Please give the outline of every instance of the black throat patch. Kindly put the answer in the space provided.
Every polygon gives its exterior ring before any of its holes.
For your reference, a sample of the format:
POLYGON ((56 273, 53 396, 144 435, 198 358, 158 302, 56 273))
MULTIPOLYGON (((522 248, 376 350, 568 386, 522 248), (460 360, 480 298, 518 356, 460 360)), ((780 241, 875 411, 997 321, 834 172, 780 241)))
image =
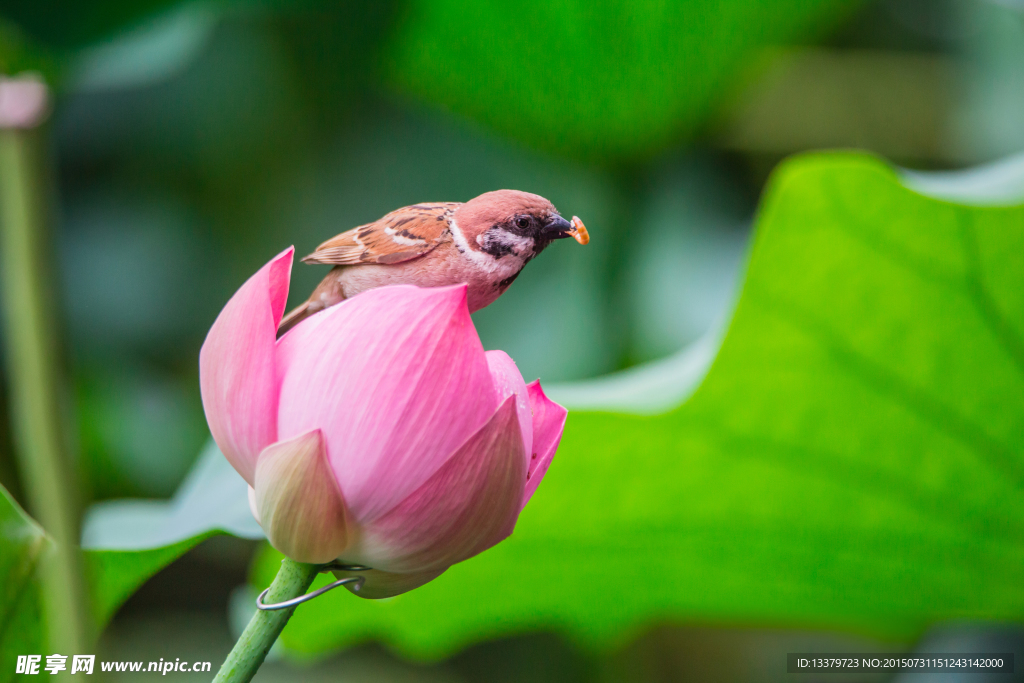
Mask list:
MULTIPOLYGON (((504 225, 495 225, 488 229, 481 237, 478 242, 482 251, 498 259, 508 255, 514 254, 516 245, 515 240, 516 235, 504 225)), ((533 252, 536 253, 536 239, 528 236, 523 237, 530 237, 533 244, 533 252)), ((531 257, 530 253, 524 255, 527 259, 531 257)))

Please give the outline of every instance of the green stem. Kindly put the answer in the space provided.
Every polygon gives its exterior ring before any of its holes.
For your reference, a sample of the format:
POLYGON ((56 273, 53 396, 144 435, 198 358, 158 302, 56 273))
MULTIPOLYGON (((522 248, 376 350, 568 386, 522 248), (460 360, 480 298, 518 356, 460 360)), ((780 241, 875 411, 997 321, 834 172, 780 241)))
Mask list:
POLYGON ((64 654, 83 653, 89 651, 90 621, 81 570, 78 497, 66 439, 69 434, 61 389, 54 319, 55 306, 45 265, 53 260, 46 252, 46 178, 38 130, 0 130, 0 234, 4 280, 2 296, 6 315, 6 346, 12 423, 20 471, 30 509, 53 540, 53 552, 39 566, 50 652, 64 654))
MULTIPOLYGON (((292 608, 273 611, 257 611, 238 640, 214 679, 214 683, 248 683, 253 677, 296 608, 292 608)), ((301 596, 308 590, 319 570, 317 565, 301 563, 285 558, 264 600, 265 603, 276 603, 301 596)))

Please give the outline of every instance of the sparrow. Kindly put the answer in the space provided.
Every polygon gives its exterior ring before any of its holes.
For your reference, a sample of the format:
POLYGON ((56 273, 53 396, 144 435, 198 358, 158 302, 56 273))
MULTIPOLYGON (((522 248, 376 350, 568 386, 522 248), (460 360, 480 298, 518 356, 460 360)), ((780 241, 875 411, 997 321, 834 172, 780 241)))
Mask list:
POLYGON ((306 318, 367 290, 387 285, 410 284, 422 287, 435 287, 466 283, 470 313, 484 308, 504 293, 527 264, 555 240, 573 236, 581 245, 589 243, 589 235, 581 220, 574 216, 571 222, 562 217, 548 200, 538 195, 514 190, 500 190, 485 193, 465 203, 445 202, 416 204, 392 211, 376 221, 346 231, 321 244, 313 253, 301 260, 305 263, 333 265, 332 269, 307 300, 284 317, 278 329, 279 337, 306 318))

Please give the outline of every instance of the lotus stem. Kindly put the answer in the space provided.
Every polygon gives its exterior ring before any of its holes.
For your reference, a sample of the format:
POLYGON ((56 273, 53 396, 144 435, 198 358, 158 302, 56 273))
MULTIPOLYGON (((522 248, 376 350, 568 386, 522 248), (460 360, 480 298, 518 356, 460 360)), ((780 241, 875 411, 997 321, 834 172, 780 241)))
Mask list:
MULTIPOLYGON (((215 678, 213 683, 247 683, 253 678, 294 611, 294 607, 273 611, 257 610, 226 659, 215 678)), ((319 570, 317 565, 302 563, 285 558, 265 598, 268 603, 283 602, 303 595, 311 585, 319 570)))
MULTIPOLYGON (((41 110, 37 119, 19 115, 36 113, 29 106, 15 110, 16 117, 0 110, 0 250, 3 268, 2 298, 6 323, 5 336, 9 399, 18 464, 28 507, 52 539, 52 552, 45 555, 38 567, 49 652, 68 655, 89 652, 92 632, 79 547, 79 493, 67 445, 69 433, 54 318, 57 307, 49 287, 52 279, 44 266, 54 260, 47 252, 46 203, 48 185, 40 130, 36 126, 46 113, 41 110)), ((27 94, 45 100, 45 86, 29 81, 27 94)), ((0 79, 0 88, 23 88, 25 81, 0 79)), ((4 103, 17 102, 21 91, 15 91, 4 103)))

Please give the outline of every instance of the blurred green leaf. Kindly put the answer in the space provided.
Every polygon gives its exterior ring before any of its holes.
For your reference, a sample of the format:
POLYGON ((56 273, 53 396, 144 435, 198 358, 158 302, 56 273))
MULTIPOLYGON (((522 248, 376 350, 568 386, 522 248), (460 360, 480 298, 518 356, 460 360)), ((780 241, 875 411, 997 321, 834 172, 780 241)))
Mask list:
POLYGON ((145 581, 193 547, 215 533, 206 532, 169 545, 143 550, 87 550, 84 555, 94 617, 99 627, 103 628, 117 610, 145 581))
POLYGON ((41 45, 27 37, 18 27, 0 16, 0 74, 15 75, 27 72, 36 72, 42 75, 46 82, 53 83, 61 79, 65 69, 64 54, 41 45))
POLYGON ((172 494, 186 475, 209 434, 197 390, 155 373, 143 366, 130 366, 127 362, 112 370, 97 363, 79 370, 78 408, 83 461, 95 498, 151 496, 160 497, 172 494))
MULTIPOLYGON (((559 630, 593 647, 617 642, 654 620, 787 624, 850 629, 896 638, 909 638, 930 623, 950 619, 1018 619, 1024 618, 1022 476, 1024 437, 1024 207, 962 206, 917 194, 903 186, 891 167, 864 155, 822 154, 790 160, 775 173, 762 203, 743 293, 721 349, 701 387, 681 408, 656 416, 571 411, 560 453, 512 538, 417 590, 384 602, 361 600, 337 590, 298 609, 282 636, 287 649, 308 656, 376 637, 412 657, 442 657, 471 642, 534 629, 559 630)), ((267 586, 277 568, 277 554, 268 549, 254 567, 255 586, 267 586)))
POLYGON ((246 483, 231 467, 212 441, 204 450, 186 479, 171 500, 119 500, 100 503, 89 509, 84 522, 82 538, 95 615, 99 624, 105 624, 121 604, 147 579, 203 540, 217 533, 227 533, 244 538, 263 538, 262 531, 249 512, 246 483))
POLYGON ((15 679, 16 659, 18 654, 39 653, 42 642, 38 593, 34 586, 35 570, 47 547, 47 538, 44 531, 24 511, 5 489, 0 486, 0 682, 5 683, 15 679))
POLYGON ((413 0, 385 53, 390 78, 399 88, 422 99, 477 120, 529 144, 564 153, 600 158, 636 157, 691 134, 760 48, 819 35, 860 3, 855 0, 754 0, 746 3, 715 0, 620 2, 587 2, 583 0, 552 2, 469 2, 465 0, 413 0))
MULTIPOLYGON (((180 540, 167 535, 167 512, 162 520, 154 502, 142 503, 128 510, 107 504, 87 528, 87 541, 95 545, 104 544, 110 548, 88 548, 83 554, 93 614, 97 625, 102 628, 122 603, 154 574, 222 528, 242 537, 253 535, 246 525, 231 524, 230 515, 216 512, 218 506, 225 511, 231 508, 215 500, 212 505, 194 512, 205 519, 206 525, 198 530, 180 521, 188 515, 177 514, 180 540), (144 524, 148 545, 138 530, 140 524, 144 524)), ((36 566, 44 557, 48 542, 46 533, 0 485, 0 656, 0 683, 14 679, 15 654, 39 653, 43 643, 36 566)), ((209 466, 212 459, 207 458, 208 481, 222 481, 209 466)), ((183 484, 181 496, 192 490, 183 484)), ((230 486, 221 486, 221 492, 229 492, 230 486)), ((217 458, 226 464, 226 460, 217 452, 217 458)))
POLYGON ((197 4, 188 4, 167 12, 117 37, 82 51, 77 60, 75 86, 81 91, 109 91, 125 88, 151 85, 168 80, 181 73, 207 45, 216 27, 217 17, 208 6, 197 4))
MULTIPOLYGON (((227 533, 244 538, 262 538, 262 532, 249 513, 245 482, 236 474, 212 442, 203 452, 195 466, 172 500, 133 500, 109 501, 95 505, 89 510, 83 528, 83 556, 94 618, 101 629, 124 601, 155 573, 207 538, 219 533, 227 533)), ((33 571, 47 543, 47 535, 0 486, 0 652, 5 656, 38 652, 41 643, 38 595, 33 571)), ((7 661, 0 661, 0 683, 7 680, 6 673, 15 671, 13 659, 7 668, 7 661)))
POLYGON ((79 2, 55 0, 40 2, 33 0, 6 0, 2 10, 4 16, 15 22, 36 39, 55 47, 74 48, 108 37, 118 30, 175 4, 178 0, 95 0, 91 2, 79 2))

